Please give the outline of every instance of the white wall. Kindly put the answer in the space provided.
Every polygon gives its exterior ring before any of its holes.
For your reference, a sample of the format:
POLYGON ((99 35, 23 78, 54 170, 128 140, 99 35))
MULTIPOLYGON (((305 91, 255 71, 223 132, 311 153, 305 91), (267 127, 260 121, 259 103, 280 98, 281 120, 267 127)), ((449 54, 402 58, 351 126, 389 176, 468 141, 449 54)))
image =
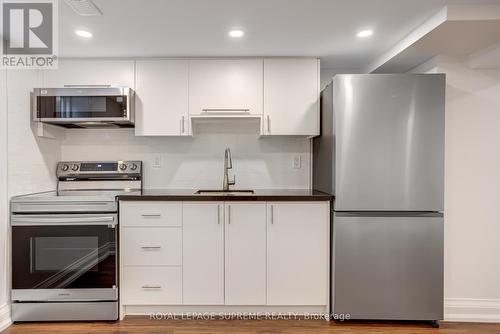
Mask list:
POLYGON ((40 85, 39 71, 33 70, 11 70, 7 72, 8 116, 8 176, 9 196, 51 190, 55 189, 55 170, 56 164, 60 159, 60 144, 59 140, 41 138, 36 135, 36 129, 31 128, 30 105, 30 94, 33 88, 40 85))
POLYGON ((7 293, 8 271, 7 267, 8 259, 7 245, 8 217, 7 168, 7 108, 6 85, 6 70, 0 70, 0 331, 9 324, 10 311, 8 303, 7 293))
POLYGON ((446 111, 445 177, 445 318, 450 320, 469 321, 500 321, 500 157, 500 69, 484 70, 473 70, 468 65, 468 58, 439 56, 416 68, 411 72, 438 72, 447 74, 446 111))
POLYGON ((135 137, 132 130, 68 130, 62 145, 62 160, 113 160, 128 159, 143 160, 145 165, 145 188, 204 189, 220 188, 222 184, 224 151, 227 146, 231 148, 233 160, 233 172, 236 176, 236 188, 247 189, 281 188, 296 189, 308 188, 310 183, 310 141, 302 138, 259 138, 253 134, 199 134, 192 138, 164 137, 135 137), (302 162, 300 169, 292 169, 293 155, 300 155, 302 162), (157 158, 161 158, 161 168, 154 168, 153 164, 157 158))
POLYGON ((469 68, 467 59, 440 58, 437 71, 447 73, 446 146, 445 194, 445 296, 451 305, 448 313, 457 313, 454 318, 471 317, 459 305, 482 305, 486 302, 487 308, 482 312, 492 312, 490 318, 500 321, 500 152, 500 69, 490 70, 473 70, 469 68))

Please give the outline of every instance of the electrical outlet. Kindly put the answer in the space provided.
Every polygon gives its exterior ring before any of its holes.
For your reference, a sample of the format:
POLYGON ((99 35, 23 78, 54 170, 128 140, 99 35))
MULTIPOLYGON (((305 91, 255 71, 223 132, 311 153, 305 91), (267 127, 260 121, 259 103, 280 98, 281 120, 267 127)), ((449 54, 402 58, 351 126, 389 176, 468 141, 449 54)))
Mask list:
POLYGON ((155 168, 161 168, 161 163, 162 161, 161 156, 155 156, 154 159, 152 167, 155 168))
POLYGON ((300 169, 301 167, 301 156, 299 155, 295 155, 293 156, 292 167, 294 169, 300 169))

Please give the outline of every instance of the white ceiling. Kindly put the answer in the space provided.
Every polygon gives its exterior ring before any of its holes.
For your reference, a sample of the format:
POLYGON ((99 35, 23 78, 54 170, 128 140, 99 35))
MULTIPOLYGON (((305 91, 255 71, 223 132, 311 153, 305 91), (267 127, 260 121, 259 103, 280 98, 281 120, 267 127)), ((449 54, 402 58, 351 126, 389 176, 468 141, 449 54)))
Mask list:
POLYGON ((500 3, 500 0, 93 0, 103 12, 103 16, 89 17, 78 16, 64 1, 59 1, 60 40, 59 51, 61 57, 148 57, 171 56, 320 56, 323 68, 362 68, 386 51, 446 4, 500 3), (238 28, 245 30, 245 36, 238 40, 231 39, 227 34, 229 30, 238 28), (95 36, 88 41, 74 35, 76 29, 90 30, 95 36), (367 28, 375 30, 375 34, 367 39, 358 39, 355 32, 367 28))

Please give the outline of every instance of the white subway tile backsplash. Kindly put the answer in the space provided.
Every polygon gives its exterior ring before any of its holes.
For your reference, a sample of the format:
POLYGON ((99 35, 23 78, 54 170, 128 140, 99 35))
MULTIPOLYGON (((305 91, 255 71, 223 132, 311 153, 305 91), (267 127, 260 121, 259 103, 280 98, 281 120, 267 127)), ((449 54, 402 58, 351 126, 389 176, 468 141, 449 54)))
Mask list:
POLYGON ((39 85, 39 72, 35 70, 13 70, 7 72, 8 146, 8 188, 9 196, 51 190, 55 189, 55 169, 57 161, 61 159, 61 148, 60 141, 37 137, 31 126, 30 107, 30 94, 33 88, 39 85))
POLYGON ((309 188, 310 178, 310 141, 303 138, 260 138, 255 134, 201 134, 191 138, 175 137, 135 137, 132 129, 92 130, 68 130, 62 145, 62 152, 61 156, 63 160, 140 160, 144 161, 145 188, 220 188, 222 183, 224 149, 229 146, 232 150, 233 164, 232 173, 236 174, 237 188, 253 188, 257 189, 276 188, 300 189, 309 188), (300 155, 302 160, 302 169, 293 169, 290 162, 294 155, 300 155), (154 167, 155 162, 160 157, 162 167, 154 167))

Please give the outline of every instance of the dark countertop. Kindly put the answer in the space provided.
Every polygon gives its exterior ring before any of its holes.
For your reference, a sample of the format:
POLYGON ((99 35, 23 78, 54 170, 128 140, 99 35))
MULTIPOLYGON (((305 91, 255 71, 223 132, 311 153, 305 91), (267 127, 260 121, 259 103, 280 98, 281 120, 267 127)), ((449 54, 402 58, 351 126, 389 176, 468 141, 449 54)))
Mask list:
POLYGON ((121 201, 136 201, 140 200, 147 201, 331 201, 333 196, 329 194, 314 190, 294 189, 270 189, 254 190, 254 194, 239 194, 235 195, 221 194, 195 194, 196 190, 186 189, 144 189, 141 194, 119 195, 116 198, 121 201))

